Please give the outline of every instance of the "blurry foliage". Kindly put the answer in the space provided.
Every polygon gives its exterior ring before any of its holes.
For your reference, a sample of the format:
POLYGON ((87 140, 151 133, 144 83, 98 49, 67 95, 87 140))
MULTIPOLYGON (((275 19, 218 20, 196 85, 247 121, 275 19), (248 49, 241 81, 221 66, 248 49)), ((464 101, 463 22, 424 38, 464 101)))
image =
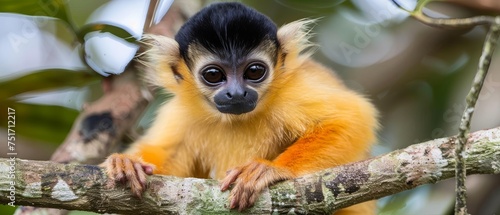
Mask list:
MULTIPOLYGON (((16 136, 27 137, 31 139, 58 145, 63 141, 66 135, 70 130, 74 120, 78 115, 79 112, 76 110, 59 106, 41 105, 18 103, 11 101, 3 101, 0 107, 2 110, 6 110, 8 106, 15 109, 16 117, 16 136)), ((1 121, 6 122, 7 115, 3 114, 0 118, 1 121)), ((7 123, 2 123, 3 128, 7 123)))
POLYGON ((0 12, 21 14, 35 16, 47 16, 56 18, 64 21, 71 24, 73 22, 69 18, 67 14, 67 8, 66 10, 67 1, 63 0, 25 0, 21 1, 17 0, 2 0, 0 7, 0 12))
MULTIPOLYGON (((243 2, 269 16, 279 25, 306 17, 315 18, 322 17, 313 32, 327 34, 320 36, 326 40, 318 41, 319 35, 312 40, 320 43, 314 57, 324 64, 336 69, 337 73, 344 79, 347 85, 370 97, 380 110, 383 128, 380 134, 380 144, 374 148, 375 154, 385 153, 412 143, 456 134, 461 109, 456 107, 462 104, 477 65, 484 35, 483 28, 455 30, 434 29, 411 20, 404 20, 379 22, 375 17, 366 14, 367 10, 360 9, 359 4, 364 1, 324 0, 305 1, 301 0, 248 0, 243 2), (339 57, 329 56, 333 51, 342 56, 337 48, 342 41, 354 47, 353 60, 373 59, 357 65, 334 61, 339 57), (354 39, 359 36, 356 28, 364 29, 380 29, 380 33, 368 37, 367 46, 356 47, 354 39), (384 53, 381 48, 386 48, 390 52, 384 53)), ((64 69, 44 69, 19 77, 6 79, 0 75, 0 111, 12 106, 16 111, 16 131, 18 136, 54 145, 61 143, 71 127, 74 120, 78 114, 78 110, 60 106, 27 104, 17 100, 21 94, 58 89, 79 88, 91 85, 90 93, 100 92, 100 86, 95 82, 101 77, 86 71, 71 71, 64 69)), ((89 29, 116 30, 113 26, 82 26, 90 12, 103 3, 98 0, 88 1, 36 0, 0 0, 0 12, 18 13, 28 15, 48 16, 64 20, 79 41, 89 29)), ((380 214, 422 214, 430 212, 437 214, 446 214, 452 206, 449 200, 454 194, 451 188, 431 201, 429 196, 435 196, 438 185, 425 185, 420 188, 384 198, 380 202, 380 214), (441 205, 441 211, 434 211, 426 205, 441 205)), ((139 124, 146 128, 152 120, 156 107, 169 96, 167 95, 153 103, 139 124)), ((473 123, 473 129, 483 128, 487 125, 500 125, 499 115, 478 112, 475 117, 482 114, 491 114, 490 121, 473 123)), ((443 12, 462 17, 473 15, 469 10, 449 6, 443 12)), ((11 207, 0 205, 0 214, 12 213, 11 207)), ((494 59, 490 73, 498 73, 500 66, 494 59)), ((6 128, 6 114, 0 114, 0 128, 6 128)), ((493 80, 491 93, 498 95, 499 84, 493 80)), ((495 100, 483 99, 484 106, 498 105, 495 100)), ((384 1, 379 0, 368 3, 373 5, 384 1)), ((382 11, 381 16, 387 15, 388 11, 382 11)), ((498 52, 494 58, 498 62, 498 52)), ((379 12, 377 8, 371 12, 379 12)))
POLYGON ((22 93, 55 89, 63 87, 83 87, 94 81, 100 80, 100 77, 94 74, 90 73, 92 71, 72 71, 64 69, 47 69, 49 70, 34 71, 27 75, 20 77, 4 80, 0 80, 0 88, 3 89, 0 93, 0 100, 6 100, 22 93))
MULTIPOLYGON (((16 135, 20 138, 27 138, 38 141, 56 145, 60 144, 64 139, 79 111, 70 108, 52 105, 48 105, 26 104, 19 101, 21 95, 48 92, 55 90, 74 89, 80 89, 102 79, 100 76, 89 69, 81 70, 54 68, 40 70, 31 71, 27 74, 22 76, 0 74, 0 109, 5 110, 9 107, 16 109, 16 135)), ((39 16, 46 16, 60 19, 70 27, 71 31, 61 31, 58 27, 53 34, 63 37, 61 40, 68 41, 68 33, 77 34, 71 18, 68 14, 68 1, 56 0, 27 0, 23 1, 11 0, 2 0, 0 7, 0 12, 39 16)), ((2 114, 0 117, 1 122, 0 127, 5 128, 7 115, 2 114)))

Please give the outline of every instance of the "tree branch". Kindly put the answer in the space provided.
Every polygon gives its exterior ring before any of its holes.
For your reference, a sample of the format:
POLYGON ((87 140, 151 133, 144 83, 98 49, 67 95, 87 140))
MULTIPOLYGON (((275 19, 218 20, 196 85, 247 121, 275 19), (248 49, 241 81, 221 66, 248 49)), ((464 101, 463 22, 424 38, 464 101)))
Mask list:
MULTIPOLYGON (((229 192, 220 192, 218 182, 214 180, 160 176, 151 176, 148 180, 148 187, 141 200, 135 198, 131 192, 123 186, 113 187, 106 176, 100 168, 92 165, 62 164, 44 161, 37 161, 0 159, 0 204, 15 204, 92 211, 100 213, 143 214, 156 214, 160 213, 175 214, 211 213, 218 214, 238 213, 227 208, 229 192)), ((454 144, 456 137, 438 139, 415 145, 367 160, 341 166, 280 183, 263 192, 256 206, 244 212, 252 214, 267 214, 274 212, 285 214, 290 212, 316 214, 329 213, 344 207, 411 189, 420 185, 437 182, 454 176, 455 166, 454 144)), ((500 128, 475 132, 469 135, 464 154, 468 174, 500 174, 500 128)))

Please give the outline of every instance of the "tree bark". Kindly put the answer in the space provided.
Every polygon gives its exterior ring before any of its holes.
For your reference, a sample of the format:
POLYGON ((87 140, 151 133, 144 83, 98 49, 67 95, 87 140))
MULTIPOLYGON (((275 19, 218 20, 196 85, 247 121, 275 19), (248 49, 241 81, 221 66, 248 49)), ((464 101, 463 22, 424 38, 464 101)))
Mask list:
MULTIPOLYGON (((16 159, 0 159, 0 204, 27 205, 65 209, 92 211, 100 213, 139 214, 223 214, 238 213, 227 209, 229 192, 220 192, 218 182, 214 180, 189 178, 180 178, 168 176, 151 176, 148 180, 148 187, 141 199, 137 198, 123 185, 113 186, 100 168, 92 165, 62 164, 45 161, 32 161, 16 159)), ((454 148, 457 137, 448 137, 417 144, 374 158, 329 169, 277 184, 264 191, 254 207, 245 211, 250 214, 266 214, 273 213, 286 214, 292 212, 300 214, 325 214, 355 204, 393 194, 425 184, 434 183, 454 176, 455 168, 454 148)), ((500 174, 500 128, 479 131, 469 135, 464 156, 468 174, 500 174)))

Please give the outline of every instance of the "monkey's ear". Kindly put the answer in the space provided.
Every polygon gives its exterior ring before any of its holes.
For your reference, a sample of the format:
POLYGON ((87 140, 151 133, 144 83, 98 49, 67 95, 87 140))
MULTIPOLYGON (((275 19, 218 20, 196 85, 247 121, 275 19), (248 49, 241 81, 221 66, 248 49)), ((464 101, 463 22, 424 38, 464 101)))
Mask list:
MULTIPOLYGON (((281 50, 286 56, 286 58, 290 59, 298 60, 307 58, 315 51, 309 48, 315 46, 308 40, 311 36, 311 27, 318 19, 302 19, 287 24, 278 29, 277 35, 281 50)), ((283 60, 287 63, 287 59, 283 60)))
POLYGON ((175 79, 175 68, 179 62, 181 57, 180 55, 178 43, 173 39, 165 36, 149 34, 145 34, 141 40, 145 51, 137 57, 137 61, 144 66, 144 79, 150 84, 156 87, 168 87, 169 83, 173 81, 169 79, 175 79))

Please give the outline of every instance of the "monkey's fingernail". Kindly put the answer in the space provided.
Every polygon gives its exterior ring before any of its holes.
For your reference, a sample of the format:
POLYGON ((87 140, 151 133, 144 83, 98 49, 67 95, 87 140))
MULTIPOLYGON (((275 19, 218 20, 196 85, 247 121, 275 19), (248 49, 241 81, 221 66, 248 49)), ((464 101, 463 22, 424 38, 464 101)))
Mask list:
POLYGON ((221 191, 226 191, 228 187, 226 182, 224 181, 223 181, 220 186, 221 191))
POLYGON ((140 199, 142 200, 142 189, 137 189, 133 191, 135 195, 136 196, 140 199))
POLYGON ((127 180, 124 176, 123 178, 123 175, 117 175, 115 178, 115 180, 122 184, 124 184, 128 181, 127 180))
POLYGON ((231 199, 230 208, 231 209, 237 208, 236 207, 236 201, 234 197, 231 199))

